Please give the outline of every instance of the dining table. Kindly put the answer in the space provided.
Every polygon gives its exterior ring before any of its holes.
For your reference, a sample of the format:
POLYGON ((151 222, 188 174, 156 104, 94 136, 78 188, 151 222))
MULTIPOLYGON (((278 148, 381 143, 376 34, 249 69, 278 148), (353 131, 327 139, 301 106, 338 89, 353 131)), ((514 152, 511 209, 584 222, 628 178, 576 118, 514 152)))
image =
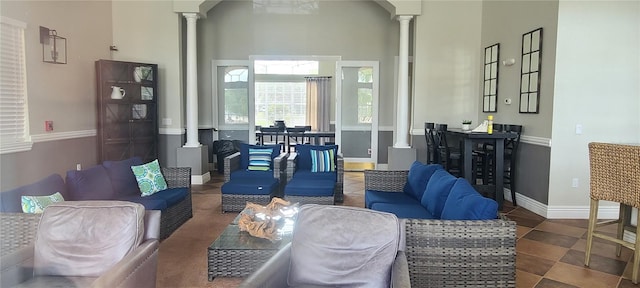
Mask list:
MULTIPOLYGON (((331 140, 335 139, 335 131, 305 131, 301 133, 296 132, 296 136, 312 139, 314 140, 309 142, 315 145, 320 145, 327 142, 326 140, 331 140), (326 141, 324 142, 320 141, 323 139, 326 141)), ((263 143, 263 136, 273 136, 284 135, 285 139, 289 140, 289 133, 285 130, 286 131, 275 132, 271 132, 261 131, 257 130, 255 133, 259 143, 263 143)), ((287 147, 289 142, 287 140, 287 147)))
POLYGON ((486 132, 475 132, 471 130, 463 130, 459 128, 448 128, 446 133, 463 139, 462 151, 463 157, 463 175, 472 185, 476 185, 473 181, 473 173, 474 173, 472 164, 473 152, 473 143, 492 143, 495 148, 495 158, 493 162, 494 164, 495 190, 495 199, 498 204, 498 210, 502 210, 504 199, 504 145, 505 139, 512 139, 517 137, 517 134, 512 132, 494 131, 490 134, 486 132))

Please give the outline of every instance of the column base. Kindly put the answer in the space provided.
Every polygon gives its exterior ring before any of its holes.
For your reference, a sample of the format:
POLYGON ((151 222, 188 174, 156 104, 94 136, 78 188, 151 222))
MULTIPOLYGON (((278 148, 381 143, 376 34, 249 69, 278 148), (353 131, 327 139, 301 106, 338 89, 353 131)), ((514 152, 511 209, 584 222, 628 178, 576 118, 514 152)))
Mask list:
POLYGON ((191 183, 200 185, 208 182, 211 178, 208 165, 208 147, 204 146, 197 147, 181 147, 177 148, 177 167, 191 167, 191 183))
POLYGON ((388 170, 392 171, 403 170, 409 170, 412 164, 417 158, 416 148, 404 148, 388 147, 388 170))

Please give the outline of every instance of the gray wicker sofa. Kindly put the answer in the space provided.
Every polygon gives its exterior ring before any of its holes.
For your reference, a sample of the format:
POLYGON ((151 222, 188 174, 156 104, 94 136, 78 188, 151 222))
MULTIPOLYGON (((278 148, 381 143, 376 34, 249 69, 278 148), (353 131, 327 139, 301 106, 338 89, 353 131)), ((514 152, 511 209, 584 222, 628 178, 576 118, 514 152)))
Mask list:
POLYGON ((59 174, 52 174, 36 182, 6 191, 0 192, 0 213, 22 213, 21 196, 44 196, 60 192, 66 201, 83 200, 118 200, 135 202, 142 204, 149 210, 161 210, 160 239, 165 239, 183 224, 193 216, 191 194, 191 169, 187 167, 162 167, 161 170, 168 187, 165 194, 161 191, 153 195, 145 197, 141 196, 134 176, 133 180, 125 173, 124 167, 130 170, 129 159, 122 161, 112 161, 110 170, 99 165, 80 171, 68 171, 66 183, 59 174), (122 190, 130 190, 132 194, 123 194, 122 190), (75 179, 75 182, 69 179, 75 179))

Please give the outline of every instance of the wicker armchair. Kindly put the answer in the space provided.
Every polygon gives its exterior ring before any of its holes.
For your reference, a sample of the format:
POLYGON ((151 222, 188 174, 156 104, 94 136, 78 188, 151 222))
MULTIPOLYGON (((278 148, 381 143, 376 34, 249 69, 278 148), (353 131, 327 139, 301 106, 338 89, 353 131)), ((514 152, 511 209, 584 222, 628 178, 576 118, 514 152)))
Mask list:
MULTIPOLYGON (((338 154, 336 157, 336 180, 334 190, 334 195, 330 196, 296 195, 285 195, 288 201, 295 202, 302 204, 317 204, 332 205, 336 203, 343 203, 344 199, 343 189, 344 191, 344 159, 342 155, 338 154)), ((292 182, 291 181, 299 167, 297 160, 299 156, 298 153, 291 153, 288 159, 288 163, 286 169, 286 183, 292 182)))
MULTIPOLYGON (((631 207, 640 208, 640 145, 632 145, 597 143, 589 143, 590 175, 590 212, 585 253, 585 266, 589 266, 593 237, 611 241, 617 244, 617 257, 621 252, 621 245, 634 251, 634 257, 632 279, 633 284, 638 284, 638 270, 640 262, 640 233, 636 233, 637 228, 630 225, 631 207), (598 222, 598 204, 600 200, 610 201, 619 203, 620 210, 618 219, 598 222), (597 228, 617 223, 617 237, 610 236, 604 232, 599 232, 597 228), (634 243, 623 240, 624 230, 629 230, 636 234, 634 243)), ((640 224, 640 212, 637 219, 640 224)))
MULTIPOLYGON (((269 203, 272 197, 282 197, 282 188, 284 184, 288 153, 281 153, 272 159, 273 163, 273 178, 277 180, 278 184, 276 190, 271 193, 260 194, 222 193, 221 198, 221 204, 222 212, 237 212, 242 211, 245 207, 247 202, 250 202, 265 205, 269 203)), ((224 184, 229 183, 232 179, 232 174, 242 168, 241 151, 225 157, 224 162, 224 184)), ((243 181, 247 179, 251 179, 251 177, 247 178, 248 173, 253 173, 262 174, 262 171, 254 171, 246 173, 244 177, 238 181, 243 181)), ((263 177, 258 175, 256 179, 263 177)))
POLYGON ((168 187, 171 188, 186 187, 188 192, 186 197, 182 201, 163 210, 161 214, 160 239, 162 240, 168 237, 177 229, 188 220, 193 217, 191 190, 191 167, 162 167, 162 172, 168 187))

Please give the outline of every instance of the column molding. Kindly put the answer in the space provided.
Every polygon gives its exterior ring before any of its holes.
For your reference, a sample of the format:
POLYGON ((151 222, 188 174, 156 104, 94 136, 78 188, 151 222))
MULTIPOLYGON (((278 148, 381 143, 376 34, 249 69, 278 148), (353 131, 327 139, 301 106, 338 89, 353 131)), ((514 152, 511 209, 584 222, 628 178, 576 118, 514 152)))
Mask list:
POLYGON ((395 148, 410 148, 409 141, 409 86, 408 76, 409 62, 409 24, 413 16, 398 16, 397 19, 400 23, 399 55, 398 72, 398 92, 396 118, 396 132, 397 134, 396 141, 393 146, 395 148))
POLYGON ((186 56, 186 91, 187 95, 186 100, 187 136, 187 140, 183 147, 197 147, 201 146, 198 139, 198 97, 197 93, 198 89, 197 84, 197 45, 196 22, 199 17, 197 13, 183 13, 187 23, 186 56))

